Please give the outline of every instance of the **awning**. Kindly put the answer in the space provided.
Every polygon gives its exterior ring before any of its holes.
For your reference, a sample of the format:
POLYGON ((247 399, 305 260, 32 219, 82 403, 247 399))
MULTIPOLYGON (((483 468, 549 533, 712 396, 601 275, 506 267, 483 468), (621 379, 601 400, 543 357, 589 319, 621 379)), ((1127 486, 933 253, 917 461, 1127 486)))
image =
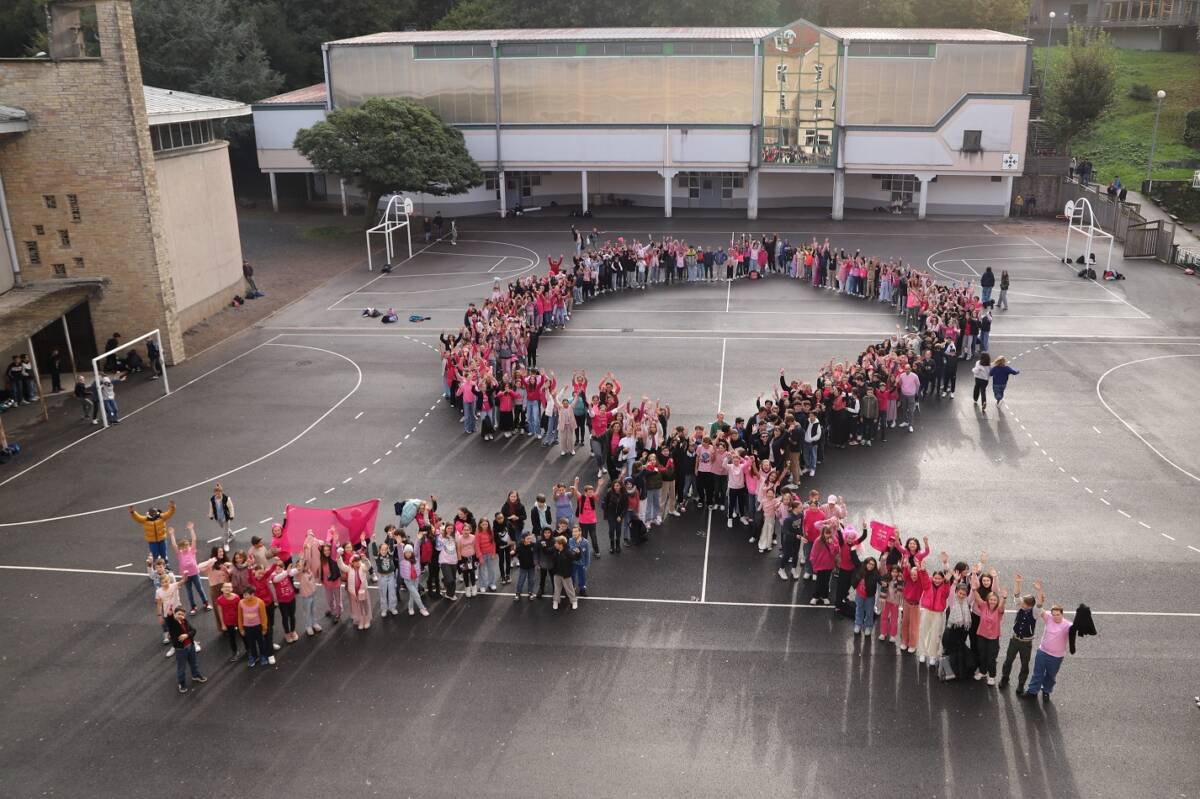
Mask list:
POLYGON ((15 347, 24 345, 27 339, 48 325, 56 321, 77 306, 100 294, 106 279, 89 279, 32 283, 0 294, 0 353, 6 352, 15 347))

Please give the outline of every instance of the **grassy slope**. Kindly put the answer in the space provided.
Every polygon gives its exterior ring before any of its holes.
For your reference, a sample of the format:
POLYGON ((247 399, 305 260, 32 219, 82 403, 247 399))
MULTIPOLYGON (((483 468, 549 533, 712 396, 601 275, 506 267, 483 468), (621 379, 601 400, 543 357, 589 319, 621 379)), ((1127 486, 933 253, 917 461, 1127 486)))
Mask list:
MULTIPOLYGON (((1096 180, 1106 183, 1119 174, 1125 184, 1136 188, 1144 178, 1154 123, 1156 100, 1140 101, 1128 97, 1129 86, 1138 83, 1148 84, 1152 93, 1161 89, 1168 93, 1163 105, 1155 154, 1154 178, 1165 180, 1190 179, 1194 170, 1189 168, 1167 168, 1161 165, 1166 161, 1200 160, 1200 151, 1183 144, 1184 117, 1189 109, 1200 108, 1200 54, 1152 52, 1118 49, 1118 88, 1115 102, 1089 134, 1073 143, 1072 152, 1080 158, 1090 158, 1096 168, 1096 180)), ((1043 48, 1038 48, 1037 58, 1040 65, 1043 48)))

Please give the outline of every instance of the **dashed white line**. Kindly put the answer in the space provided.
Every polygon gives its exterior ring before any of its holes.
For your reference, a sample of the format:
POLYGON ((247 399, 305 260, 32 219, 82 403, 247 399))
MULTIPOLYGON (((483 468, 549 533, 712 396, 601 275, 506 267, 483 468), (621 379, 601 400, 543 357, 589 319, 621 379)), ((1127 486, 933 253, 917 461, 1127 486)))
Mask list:
MULTIPOLYGON (((411 437, 409 436, 412 434, 406 434, 404 437, 405 441, 406 440, 411 437)), ((399 446, 399 445, 400 444, 396 445, 399 446)))
POLYGON ((1152 529, 1150 525, 1144 522, 1139 520, 1138 523, 1142 526, 1147 529, 1152 529))
POLYGON ((1090 494, 1094 494, 1094 491, 1090 488, 1085 486, 1084 490, 1088 492, 1090 494))
POLYGON ((389 449, 385 454, 385 456, 389 456, 392 454, 393 450, 391 449, 389 449))
POLYGON ((1053 457, 1049 456, 1047 456, 1050 463, 1055 463, 1055 461, 1053 457))
POLYGON ((1127 518, 1132 518, 1130 514, 1121 509, 1118 509, 1117 512, 1123 516, 1127 518))
POLYGON ((1065 473, 1065 469, 1063 467, 1059 466, 1058 469, 1060 472, 1065 473))
POLYGON ((1070 479, 1077 484, 1080 482, 1074 475, 1070 476, 1070 479))
POLYGON ((206 541, 206 543, 213 543, 221 540, 223 536, 216 536, 218 537, 211 538, 206 541))
POLYGON ((268 517, 260 521, 259 524, 265 524, 273 520, 274 517, 268 517))
POLYGON ((1049 457, 1047 453, 1044 449, 1040 449, 1041 453, 1045 456, 1049 457))
POLYGON ((353 476, 344 479, 342 482, 343 485, 348 483, 353 480, 353 476))
MULTIPOLYGON (((424 417, 418 421, 418 425, 424 422, 424 417)), ((416 429, 415 427, 414 430, 416 429)))
POLYGON ((397 441, 399 442, 396 442, 395 446, 398 447, 402 445, 402 441, 397 441))
POLYGON ((1034 446, 1036 446, 1040 448, 1040 444, 1038 441, 1034 440, 1034 446))
POLYGON ((364 413, 363 411, 359 411, 354 418, 354 420, 356 420, 360 418, 364 413))
POLYGON ((330 487, 323 492, 324 494, 328 494, 336 490, 336 487, 330 487))
POLYGON ((1175 538, 1169 535, 1164 533, 1160 533, 1160 535, 1169 540, 1173 541, 1177 540, 1175 538))
POLYGON ((231 532, 232 535, 237 535, 235 534, 243 532, 248 528, 244 527, 241 527, 231 532))
POLYGON ((410 432, 416 432, 417 428, 416 426, 413 426, 410 432))
POLYGON ((362 474, 366 472, 367 471, 369 467, 364 467, 358 471, 358 474, 362 474))
POLYGON ((1108 500, 1102 497, 1098 497, 1100 501, 1106 505, 1107 506, 1111 506, 1111 502, 1108 500))
POLYGON ((1020 425, 1022 430, 1026 430, 1026 427, 1022 424, 1020 425))
MULTIPOLYGON (((118 570, 128 568, 132 566, 134 564, 130 563, 129 563, 124 564, 113 567, 118 570)), ((218 539, 214 539, 212 540, 216 540, 218 539)))
POLYGON ((1195 552, 1200 553, 1200 549, 1197 548, 1191 545, 1187 545, 1187 548, 1195 552))
POLYGON ((372 463, 372 465, 377 465, 380 463, 381 459, 382 458, 376 458, 372 463))
POLYGON ((1100 430, 1095 426, 1093 424, 1092 429, 1098 434, 1102 434, 1100 430))
POLYGON ((310 504, 316 501, 318 497, 309 497, 305 502, 305 504, 310 504))

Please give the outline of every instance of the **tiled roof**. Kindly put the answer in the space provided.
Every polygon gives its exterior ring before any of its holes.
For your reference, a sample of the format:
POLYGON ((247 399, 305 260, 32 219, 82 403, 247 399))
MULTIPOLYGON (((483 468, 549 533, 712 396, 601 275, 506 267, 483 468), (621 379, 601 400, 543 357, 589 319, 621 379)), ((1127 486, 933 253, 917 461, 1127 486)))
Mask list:
POLYGON ((252 111, 247 104, 239 102, 173 90, 143 86, 148 120, 151 125, 216 119, 249 115, 252 111))
POLYGON ((1020 36, 983 29, 927 28, 847 28, 836 27, 827 29, 831 34, 845 41, 866 41, 889 42, 913 41, 920 42, 973 43, 1023 43, 1030 40, 1020 36))
POLYGON ((325 105, 327 96, 325 83, 320 83, 256 101, 255 105, 261 105, 265 104, 272 105, 276 104, 283 105, 325 105))
POLYGON ((569 42, 647 40, 755 40, 769 35, 777 29, 769 27, 740 27, 710 28, 686 27, 663 27, 659 28, 563 28, 382 32, 335 41, 329 44, 344 45, 469 43, 508 42, 569 42))
POLYGON ((28 130, 27 113, 23 110, 18 108, 0 105, 0 134, 11 133, 21 133, 28 130))

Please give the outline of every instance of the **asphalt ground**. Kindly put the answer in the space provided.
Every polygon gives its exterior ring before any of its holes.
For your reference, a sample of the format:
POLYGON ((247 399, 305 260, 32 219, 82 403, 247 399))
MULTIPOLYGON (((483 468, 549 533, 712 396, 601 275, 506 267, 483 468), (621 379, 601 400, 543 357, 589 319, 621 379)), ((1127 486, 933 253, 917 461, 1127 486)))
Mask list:
MULTIPOLYGON (((140 531, 123 508, 173 497, 207 540, 219 532, 203 517, 211 482, 219 478, 236 500, 240 543, 266 530, 288 502, 326 506, 438 494, 443 505, 493 514, 511 487, 528 499, 558 481, 595 475, 583 451, 566 458, 523 437, 486 443, 464 435, 457 415, 440 403, 437 332, 458 327, 465 303, 483 298, 495 278, 545 270, 545 257, 569 251, 568 222, 530 219, 463 222, 459 245, 435 244, 386 276, 351 269, 247 332, 171 370, 173 394, 160 400, 157 384, 121 384, 122 426, 34 443, 0 475, 0 642, 0 793, 6 796, 207 796, 242 793, 456 796, 466 795, 723 796, 770 792, 831 798, 873 789, 933 796, 1187 796, 1195 793, 1200 602, 1189 590, 1200 558, 1200 454, 1192 400, 1200 391, 1195 284, 1152 262, 1120 263, 1129 280, 1105 284, 1083 281, 1053 257, 1064 243, 1057 227, 957 222, 801 222, 782 234, 922 263, 955 281, 991 266, 1012 273, 1011 310, 997 314, 990 351, 1014 359, 1006 411, 981 414, 971 405, 966 367, 955 399, 924 401, 914 434, 892 429, 885 444, 830 453, 812 486, 845 496, 855 518, 887 520, 966 560, 985 549, 1007 583, 1014 571, 1044 581, 1050 601, 1092 606, 1100 632, 1066 660, 1053 703, 1027 702, 977 683, 943 684, 888 643, 851 636, 849 624, 807 604, 808 585, 781 581, 741 528, 696 511, 669 521, 645 546, 594 563, 579 611, 493 595, 433 605, 430 618, 387 618, 361 634, 345 624, 283 650, 270 670, 228 665, 210 617, 198 617, 207 684, 179 697, 154 624, 140 531), (364 306, 395 307, 403 321, 386 327, 359 314, 364 306)), ((627 396, 659 398, 688 426, 748 412, 784 369, 804 380, 829 358, 845 359, 894 329, 897 319, 883 307, 772 279, 657 289, 600 298, 579 308, 567 329, 543 336, 538 363, 565 377, 575 368, 617 372, 627 396)), ((715 245, 747 222, 705 218, 670 222, 677 235, 715 245)), ((663 222, 596 220, 607 237, 661 235, 663 222)))

